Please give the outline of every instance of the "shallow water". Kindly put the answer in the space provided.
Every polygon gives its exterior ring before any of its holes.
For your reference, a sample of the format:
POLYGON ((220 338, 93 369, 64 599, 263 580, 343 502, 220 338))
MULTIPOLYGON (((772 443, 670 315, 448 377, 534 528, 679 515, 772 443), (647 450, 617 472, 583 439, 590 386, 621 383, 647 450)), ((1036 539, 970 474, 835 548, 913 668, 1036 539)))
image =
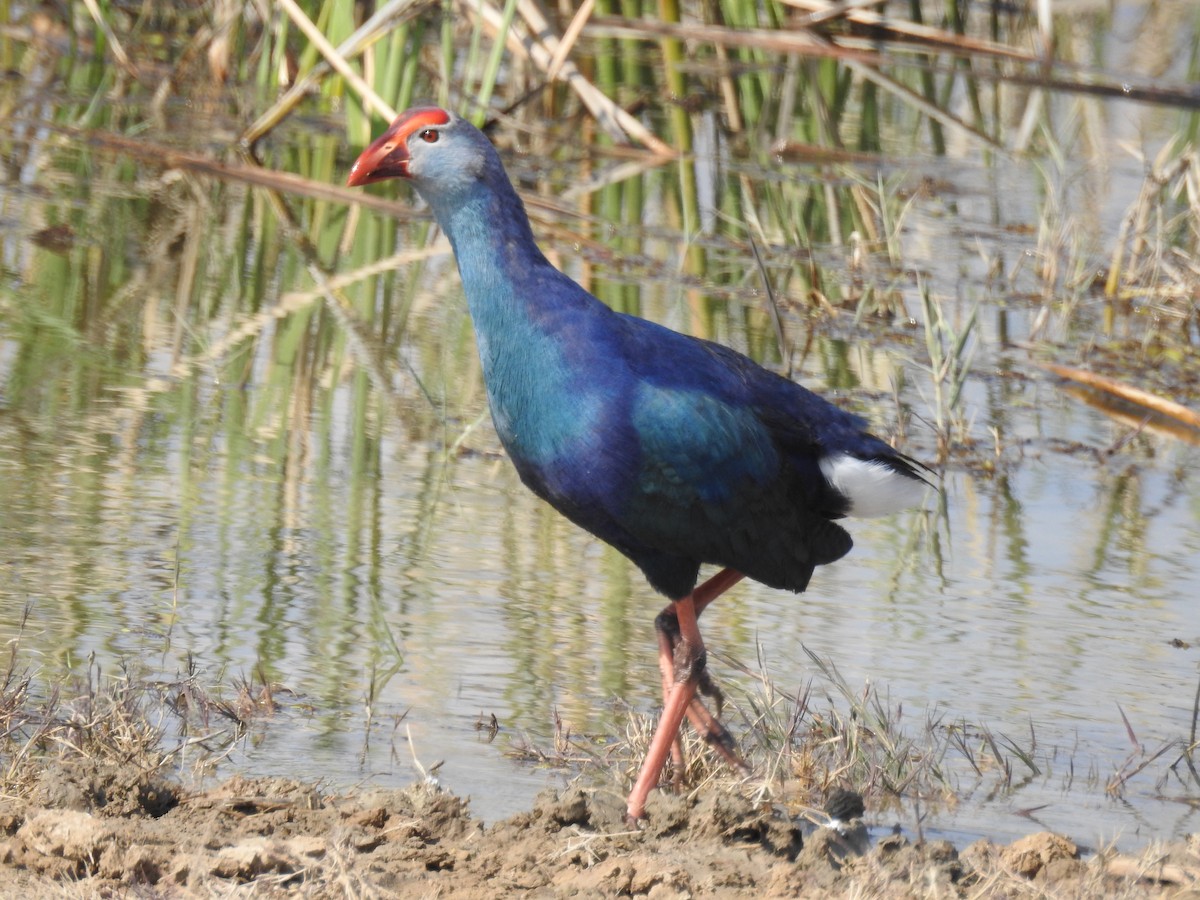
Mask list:
MULTIPOLYGON (((11 166, 0 193, 0 639, 18 639, 25 662, 51 675, 96 661, 103 672, 173 680, 197 666, 201 683, 227 685, 263 672, 280 685, 281 710, 242 740, 219 770, 325 778, 332 785, 405 784, 440 761, 437 777, 491 820, 528 806, 533 792, 571 776, 513 758, 513 749, 552 744, 556 716, 575 733, 621 734, 631 707, 653 711, 658 693, 651 621, 662 602, 619 555, 571 527, 522 489, 487 422, 465 307, 443 244, 389 274, 358 310, 386 334, 383 375, 371 377, 370 354, 309 291, 301 262, 252 190, 129 166, 119 155, 33 147, 41 166, 11 166), (73 232, 64 248, 35 246, 40 229, 67 221, 73 232), (493 714, 502 726, 494 741, 476 726, 493 714)), ((946 467, 924 510, 852 525, 856 551, 819 573, 802 597, 742 584, 704 617, 715 672, 736 708, 750 681, 724 661, 763 661, 779 690, 837 696, 804 649, 833 662, 851 688, 872 685, 918 734, 927 715, 984 726, 1033 751, 1042 771, 1007 793, 997 775, 954 766, 963 802, 930 813, 923 827, 956 836, 1014 836, 1041 824, 1085 843, 1195 831, 1194 788, 1170 768, 1182 744, 1130 780, 1120 800, 1106 797, 1103 784, 1133 756, 1190 739, 1200 659, 1200 491, 1196 447, 1113 418, 1074 399, 1019 350, 1045 307, 1013 295, 1030 277, 1019 272, 1002 289, 988 275, 997 257, 1012 271, 1033 257, 1046 194, 1058 191, 1079 217, 1081 236, 1102 245, 1141 184, 1140 163, 1114 155, 1102 180, 1085 168, 1032 176, 1028 162, 952 157, 951 161, 899 160, 889 170, 906 185, 936 176, 944 186, 913 203, 901 234, 905 272, 920 271, 953 322, 980 306, 978 340, 963 403, 964 432, 984 449, 946 467)), ((853 405, 889 433, 895 425, 897 375, 910 453, 933 457, 931 384, 926 373, 918 284, 906 273, 895 278, 901 314, 868 322, 784 316, 795 348, 815 329, 798 378, 853 405)), ((608 299, 634 300, 647 316, 684 329, 696 323, 689 284, 676 272, 682 237, 652 216, 638 228, 601 224, 591 244, 539 217, 537 225, 562 264, 608 299), (632 243, 650 260, 631 273, 620 257, 632 243)), ((393 251, 425 247, 425 228, 366 213, 346 253, 331 253, 339 233, 317 237, 342 274, 393 251)), ((713 317, 716 337, 773 363, 771 334, 752 291, 713 317)), ((1070 346, 1101 333, 1102 307, 1087 296, 1065 311, 1055 306, 1039 336, 1070 346)), ((564 163, 547 175, 527 156, 511 162, 553 196, 579 176, 564 163)), ((919 810, 904 805, 877 813, 876 824, 912 827, 919 810)), ((1141 109, 1105 104, 1115 134, 1126 130, 1141 109)), ((710 249, 714 268, 752 265, 720 242, 710 249)), ((305 215, 344 224, 346 206, 314 204, 305 215)), ((841 272, 847 250, 819 246, 814 253, 841 272)), ((1134 335, 1146 326, 1131 318, 1116 327, 1134 335)), ((344 177, 345 152, 328 179, 344 177)))

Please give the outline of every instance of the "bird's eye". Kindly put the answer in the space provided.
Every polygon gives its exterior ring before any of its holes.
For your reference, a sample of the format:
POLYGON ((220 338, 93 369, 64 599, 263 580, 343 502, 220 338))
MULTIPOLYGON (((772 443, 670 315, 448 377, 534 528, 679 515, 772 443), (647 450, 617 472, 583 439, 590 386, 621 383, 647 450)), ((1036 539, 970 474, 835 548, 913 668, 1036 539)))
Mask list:
POLYGON ((434 143, 438 141, 439 137, 439 132, 433 129, 424 129, 420 134, 421 139, 428 143, 434 143))

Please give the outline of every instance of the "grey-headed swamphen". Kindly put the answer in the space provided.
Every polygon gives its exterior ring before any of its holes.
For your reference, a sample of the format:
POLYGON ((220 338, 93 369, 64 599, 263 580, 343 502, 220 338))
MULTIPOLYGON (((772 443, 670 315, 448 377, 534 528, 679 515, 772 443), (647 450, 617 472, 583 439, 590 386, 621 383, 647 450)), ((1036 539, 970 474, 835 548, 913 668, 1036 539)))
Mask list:
POLYGON ((832 563, 850 551, 852 540, 836 519, 887 514, 920 502, 926 485, 916 463, 866 431, 862 420, 724 346, 678 333, 646 320, 613 311, 551 265, 535 243, 529 220, 493 146, 477 128, 451 112, 424 106, 405 111, 356 160, 347 183, 361 185, 396 177, 412 181, 452 244, 474 325, 494 427, 524 483, 567 518, 624 553, 671 602, 656 621, 665 703, 648 755, 628 799, 628 814, 634 822, 643 816, 647 795, 658 782, 670 753, 681 762, 677 736, 684 716, 734 765, 741 765, 728 734, 695 694, 705 686, 705 651, 696 618, 711 601, 745 576, 781 590, 804 591, 817 565, 832 563), (716 564, 721 570, 697 587, 700 565, 716 564))

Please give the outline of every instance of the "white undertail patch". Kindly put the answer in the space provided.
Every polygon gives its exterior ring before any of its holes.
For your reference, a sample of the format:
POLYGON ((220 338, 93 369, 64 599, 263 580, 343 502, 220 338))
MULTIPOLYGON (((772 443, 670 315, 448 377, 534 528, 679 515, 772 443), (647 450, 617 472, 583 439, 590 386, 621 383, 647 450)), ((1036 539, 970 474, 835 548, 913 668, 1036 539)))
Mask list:
POLYGON ((920 503, 928 486, 920 480, 898 471, 879 461, 868 461, 846 454, 822 457, 819 463, 821 471, 830 484, 849 501, 848 515, 859 517, 876 517, 890 514, 920 503))

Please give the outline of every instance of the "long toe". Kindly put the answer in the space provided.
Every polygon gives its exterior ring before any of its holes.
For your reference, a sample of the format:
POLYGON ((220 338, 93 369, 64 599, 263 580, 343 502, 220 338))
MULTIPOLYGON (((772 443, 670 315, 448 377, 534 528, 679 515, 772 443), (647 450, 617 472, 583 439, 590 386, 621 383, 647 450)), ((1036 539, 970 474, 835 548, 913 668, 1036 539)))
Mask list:
POLYGON ((693 727, 706 743, 716 751, 730 767, 744 775, 752 774, 750 767, 738 754, 735 740, 718 718, 713 715, 699 698, 694 698, 688 708, 687 716, 693 727))

